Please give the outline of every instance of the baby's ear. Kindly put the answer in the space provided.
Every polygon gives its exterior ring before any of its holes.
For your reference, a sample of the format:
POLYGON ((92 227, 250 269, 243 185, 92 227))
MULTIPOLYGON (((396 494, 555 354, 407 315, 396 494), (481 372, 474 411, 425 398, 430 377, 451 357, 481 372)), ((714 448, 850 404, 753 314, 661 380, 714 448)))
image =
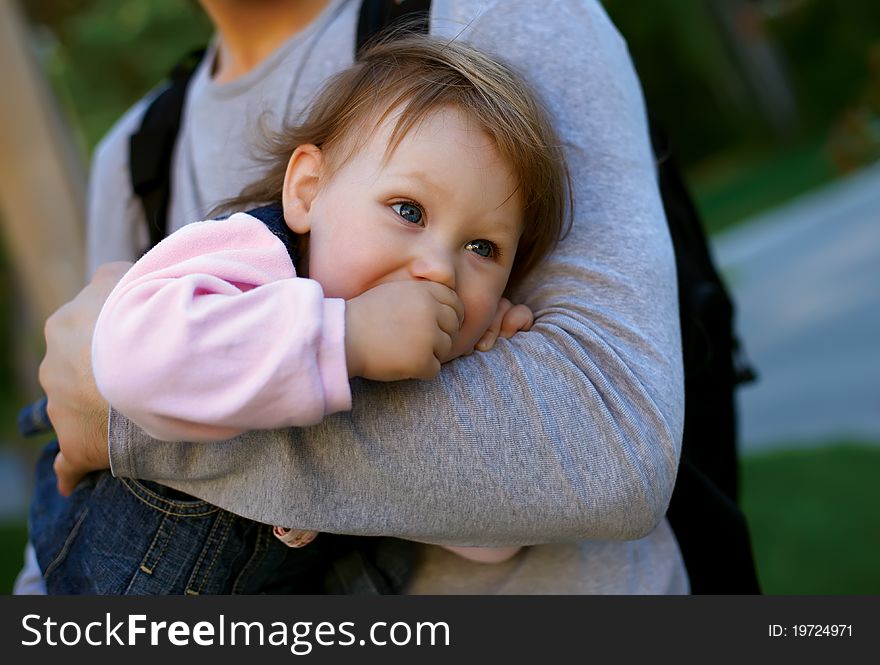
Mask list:
POLYGON ((288 227, 296 233, 303 234, 310 232, 311 225, 309 214, 312 204, 318 192, 324 163, 322 151, 316 145, 306 144, 296 148, 289 161, 284 180, 282 198, 284 217, 288 227))

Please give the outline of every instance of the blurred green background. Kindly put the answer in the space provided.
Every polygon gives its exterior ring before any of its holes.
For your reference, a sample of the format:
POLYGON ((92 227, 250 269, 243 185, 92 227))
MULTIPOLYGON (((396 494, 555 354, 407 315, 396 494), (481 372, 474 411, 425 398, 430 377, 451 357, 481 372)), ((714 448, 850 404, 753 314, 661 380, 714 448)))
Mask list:
MULTIPOLYGON (((875 0, 605 0, 604 5, 628 42, 653 113, 666 125, 710 232, 719 233, 756 214, 876 161, 880 154, 880 3, 875 0)), ((880 483, 880 448, 877 441, 832 440, 803 450, 796 441, 783 442, 782 450, 749 454, 742 461, 743 502, 751 524, 760 576, 766 593, 879 593, 880 583, 876 554, 880 545, 880 483)), ((33 30, 32 40, 38 58, 68 116, 81 152, 87 155, 118 116, 163 77, 182 54, 207 42, 211 29, 196 3, 183 0, 30 0, 22 4, 33 30)), ((0 235, 0 345, 14 352, 0 355, 0 465, 16 469, 6 483, 13 493, 25 494, 29 482, 21 478, 38 445, 18 438, 13 423, 17 408, 37 395, 34 379, 23 376, 17 353, 40 356, 40 337, 21 340, 17 320, 28 312, 14 281, 0 235)), ((0 512, 0 592, 8 592, 19 566, 26 533, 21 502, 0 512)))

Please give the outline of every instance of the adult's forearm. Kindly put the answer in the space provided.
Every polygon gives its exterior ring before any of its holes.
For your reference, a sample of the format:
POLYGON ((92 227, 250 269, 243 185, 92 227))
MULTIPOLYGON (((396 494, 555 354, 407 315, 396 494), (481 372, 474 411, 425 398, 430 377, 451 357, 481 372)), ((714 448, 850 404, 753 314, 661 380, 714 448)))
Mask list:
POLYGON ((393 535, 422 541, 467 545, 545 542, 578 538, 637 538, 650 531, 665 511, 675 476, 680 430, 680 370, 675 359, 664 360, 657 350, 641 345, 635 361, 624 361, 635 339, 606 340, 582 322, 549 307, 531 331, 499 344, 492 354, 478 354, 450 363, 437 381, 355 385, 353 412, 330 417, 314 428, 251 433, 230 442, 179 445, 150 441, 116 416, 111 422, 111 448, 115 473, 156 479, 258 520, 334 532, 393 535))
POLYGON ((177 445, 152 442, 115 417, 111 425, 111 455, 116 473, 160 480, 229 509, 263 521, 325 531, 388 535, 454 545, 507 545, 587 538, 637 538, 649 532, 664 514, 676 473, 683 414, 683 389, 674 260, 657 188, 640 89, 624 44, 595 2, 561 3, 550 14, 544 5, 525 0, 504 0, 478 16, 462 15, 446 26, 452 37, 466 24, 465 39, 510 61, 532 84, 546 104, 563 141, 574 184, 575 224, 570 235, 516 295, 537 314, 532 331, 498 343, 493 352, 461 358, 446 366, 437 381, 390 384, 355 383, 352 410, 305 429, 247 434, 231 442, 177 445))
MULTIPOLYGON (((550 393, 536 401, 539 410, 561 414, 535 428, 508 410, 487 408, 481 413, 462 406, 437 409, 452 417, 452 424, 437 423, 433 431, 391 415, 388 426, 363 417, 365 409, 398 412, 389 404, 406 398, 412 407, 424 409, 437 402, 428 390, 416 396, 379 397, 349 417, 336 416, 314 430, 250 434, 226 443, 176 445, 146 441, 136 455, 137 433, 113 458, 116 473, 154 478, 260 521, 328 531, 372 535, 384 534, 431 542, 470 545, 546 542, 579 538, 637 538, 649 532, 664 513, 675 475, 676 434, 654 409, 649 418, 630 412, 624 396, 597 391, 586 406, 572 392, 550 393), (590 409, 598 409, 608 420, 619 418, 606 436, 585 425, 590 409)), ((476 404, 494 392, 503 393, 498 385, 463 396, 476 404)), ((517 368, 511 376, 528 374, 529 369, 517 368)), ((113 422, 113 438, 119 435, 118 423, 113 422)), ((569 372, 560 372, 561 384, 569 372)))

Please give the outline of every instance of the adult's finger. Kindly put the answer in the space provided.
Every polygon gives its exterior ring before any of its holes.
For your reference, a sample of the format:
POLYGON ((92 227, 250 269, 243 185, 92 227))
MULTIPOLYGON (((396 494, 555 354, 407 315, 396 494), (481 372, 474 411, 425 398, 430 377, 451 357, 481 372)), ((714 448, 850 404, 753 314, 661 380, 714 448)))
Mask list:
POLYGON ((85 472, 74 467, 60 451, 56 456, 54 461, 53 466, 57 479, 57 486, 59 493, 63 496, 69 496, 73 491, 85 475, 85 472))

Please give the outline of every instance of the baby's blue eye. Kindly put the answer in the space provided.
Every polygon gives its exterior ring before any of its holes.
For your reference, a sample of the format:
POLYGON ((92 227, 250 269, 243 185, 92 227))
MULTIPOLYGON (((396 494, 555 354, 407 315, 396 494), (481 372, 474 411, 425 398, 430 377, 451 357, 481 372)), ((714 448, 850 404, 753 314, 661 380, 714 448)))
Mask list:
POLYGON ((397 214, 407 221, 416 224, 421 223, 423 216, 422 210, 417 205, 410 203, 399 203, 391 206, 397 214))
POLYGON ((482 257, 487 258, 492 257, 495 251, 495 244, 489 241, 480 239, 478 240, 471 241, 465 245, 465 250, 472 251, 482 257))

